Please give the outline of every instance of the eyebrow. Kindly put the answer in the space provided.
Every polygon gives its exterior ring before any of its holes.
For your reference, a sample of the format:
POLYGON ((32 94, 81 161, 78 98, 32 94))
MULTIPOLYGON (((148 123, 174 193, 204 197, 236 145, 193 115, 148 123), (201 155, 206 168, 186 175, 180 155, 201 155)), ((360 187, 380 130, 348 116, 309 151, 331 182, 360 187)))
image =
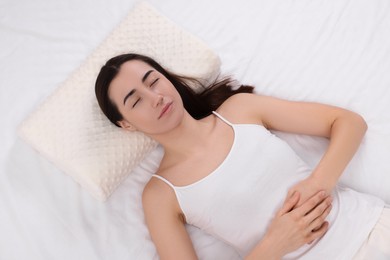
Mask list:
POLYGON ((149 75, 155 70, 150 70, 146 72, 142 79, 143 84, 144 83, 149 75))
MULTIPOLYGON (((133 89, 124 97, 123 104, 125 104, 128 98, 132 96, 136 91, 137 90, 133 89)), ((149 72, 148 70, 142 78, 142 82, 144 83, 148 77, 154 70, 149 70, 149 72)))
POLYGON ((137 91, 134 89, 132 89, 125 97, 123 101, 123 104, 125 104, 125 103, 129 97, 135 93, 137 91))

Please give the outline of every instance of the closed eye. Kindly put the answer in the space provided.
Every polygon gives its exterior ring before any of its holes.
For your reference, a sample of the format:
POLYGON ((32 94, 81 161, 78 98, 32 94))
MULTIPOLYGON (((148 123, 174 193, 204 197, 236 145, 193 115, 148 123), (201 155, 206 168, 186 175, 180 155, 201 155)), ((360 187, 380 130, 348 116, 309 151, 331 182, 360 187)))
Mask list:
POLYGON ((158 83, 156 82, 160 79, 158 78, 156 78, 151 84, 150 86, 152 86, 156 83, 158 83))
POLYGON ((141 99, 142 98, 138 98, 134 104, 133 104, 132 108, 134 108, 136 105, 141 99))
MULTIPOLYGON (((150 87, 151 87, 157 83, 159 79, 160 78, 156 78, 151 84, 150 87)), ((132 107, 133 109, 137 104, 137 103, 141 101, 141 98, 138 98, 135 102, 132 107)))

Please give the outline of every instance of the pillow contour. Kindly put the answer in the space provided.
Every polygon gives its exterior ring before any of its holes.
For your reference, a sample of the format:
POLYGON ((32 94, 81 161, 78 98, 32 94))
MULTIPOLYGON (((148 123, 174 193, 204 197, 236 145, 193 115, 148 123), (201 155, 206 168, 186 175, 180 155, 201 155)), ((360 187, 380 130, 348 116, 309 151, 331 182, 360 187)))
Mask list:
POLYGON ((65 81, 37 108, 23 121, 19 128, 19 135, 37 151, 80 184, 85 189, 98 200, 105 201, 119 185, 151 150, 156 147, 156 142, 138 132, 130 133, 115 126, 103 115, 97 103, 94 91, 94 85, 98 73, 107 60, 116 55, 133 52, 150 56, 166 68, 176 73, 195 77, 203 81, 212 81, 218 76, 220 65, 219 57, 199 39, 183 30, 159 13, 152 6, 142 1, 134 7, 124 19, 111 33, 65 81))

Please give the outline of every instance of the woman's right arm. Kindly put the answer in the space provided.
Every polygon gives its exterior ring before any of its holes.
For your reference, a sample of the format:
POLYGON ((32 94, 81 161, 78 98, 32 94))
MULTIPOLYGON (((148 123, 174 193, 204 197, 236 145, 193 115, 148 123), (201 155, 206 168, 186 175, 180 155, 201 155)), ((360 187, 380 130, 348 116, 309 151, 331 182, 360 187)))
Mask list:
POLYGON ((181 211, 174 193, 171 188, 161 181, 155 180, 151 180, 146 186, 143 193, 142 199, 146 222, 152 239, 156 247, 158 253, 161 260, 167 259, 171 260, 180 259, 192 260, 197 258, 196 254, 189 236, 186 230, 184 217, 180 213, 181 211))
POLYGON ((263 238, 245 259, 250 260, 254 259, 259 260, 265 259, 270 260, 280 259, 285 255, 297 249, 305 244, 309 244, 321 237, 325 234, 328 228, 328 224, 325 220, 331 209, 331 197, 327 196, 324 191, 320 191, 300 206, 294 209, 299 200, 299 195, 296 191, 291 197, 287 198, 281 209, 279 210, 268 228, 267 232, 263 238))

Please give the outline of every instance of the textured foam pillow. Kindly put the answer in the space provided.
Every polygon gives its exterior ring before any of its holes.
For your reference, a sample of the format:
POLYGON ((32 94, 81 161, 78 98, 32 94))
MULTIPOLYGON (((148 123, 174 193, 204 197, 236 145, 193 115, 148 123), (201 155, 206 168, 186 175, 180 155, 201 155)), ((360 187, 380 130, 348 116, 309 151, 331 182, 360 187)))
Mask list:
POLYGON ((167 68, 176 73, 196 77, 202 80, 213 80, 219 72, 220 60, 209 48, 198 39, 178 27, 172 22, 168 20, 146 3, 136 5, 120 24, 106 39, 66 81, 40 106, 22 123, 19 129, 19 133, 22 138, 66 173, 72 177, 95 197, 100 200, 104 201, 143 158, 149 152, 155 147, 156 143, 140 133, 130 133, 113 126, 105 117, 98 106, 94 92, 94 85, 96 77, 102 65, 110 58, 119 54, 134 52, 151 56, 167 68))

